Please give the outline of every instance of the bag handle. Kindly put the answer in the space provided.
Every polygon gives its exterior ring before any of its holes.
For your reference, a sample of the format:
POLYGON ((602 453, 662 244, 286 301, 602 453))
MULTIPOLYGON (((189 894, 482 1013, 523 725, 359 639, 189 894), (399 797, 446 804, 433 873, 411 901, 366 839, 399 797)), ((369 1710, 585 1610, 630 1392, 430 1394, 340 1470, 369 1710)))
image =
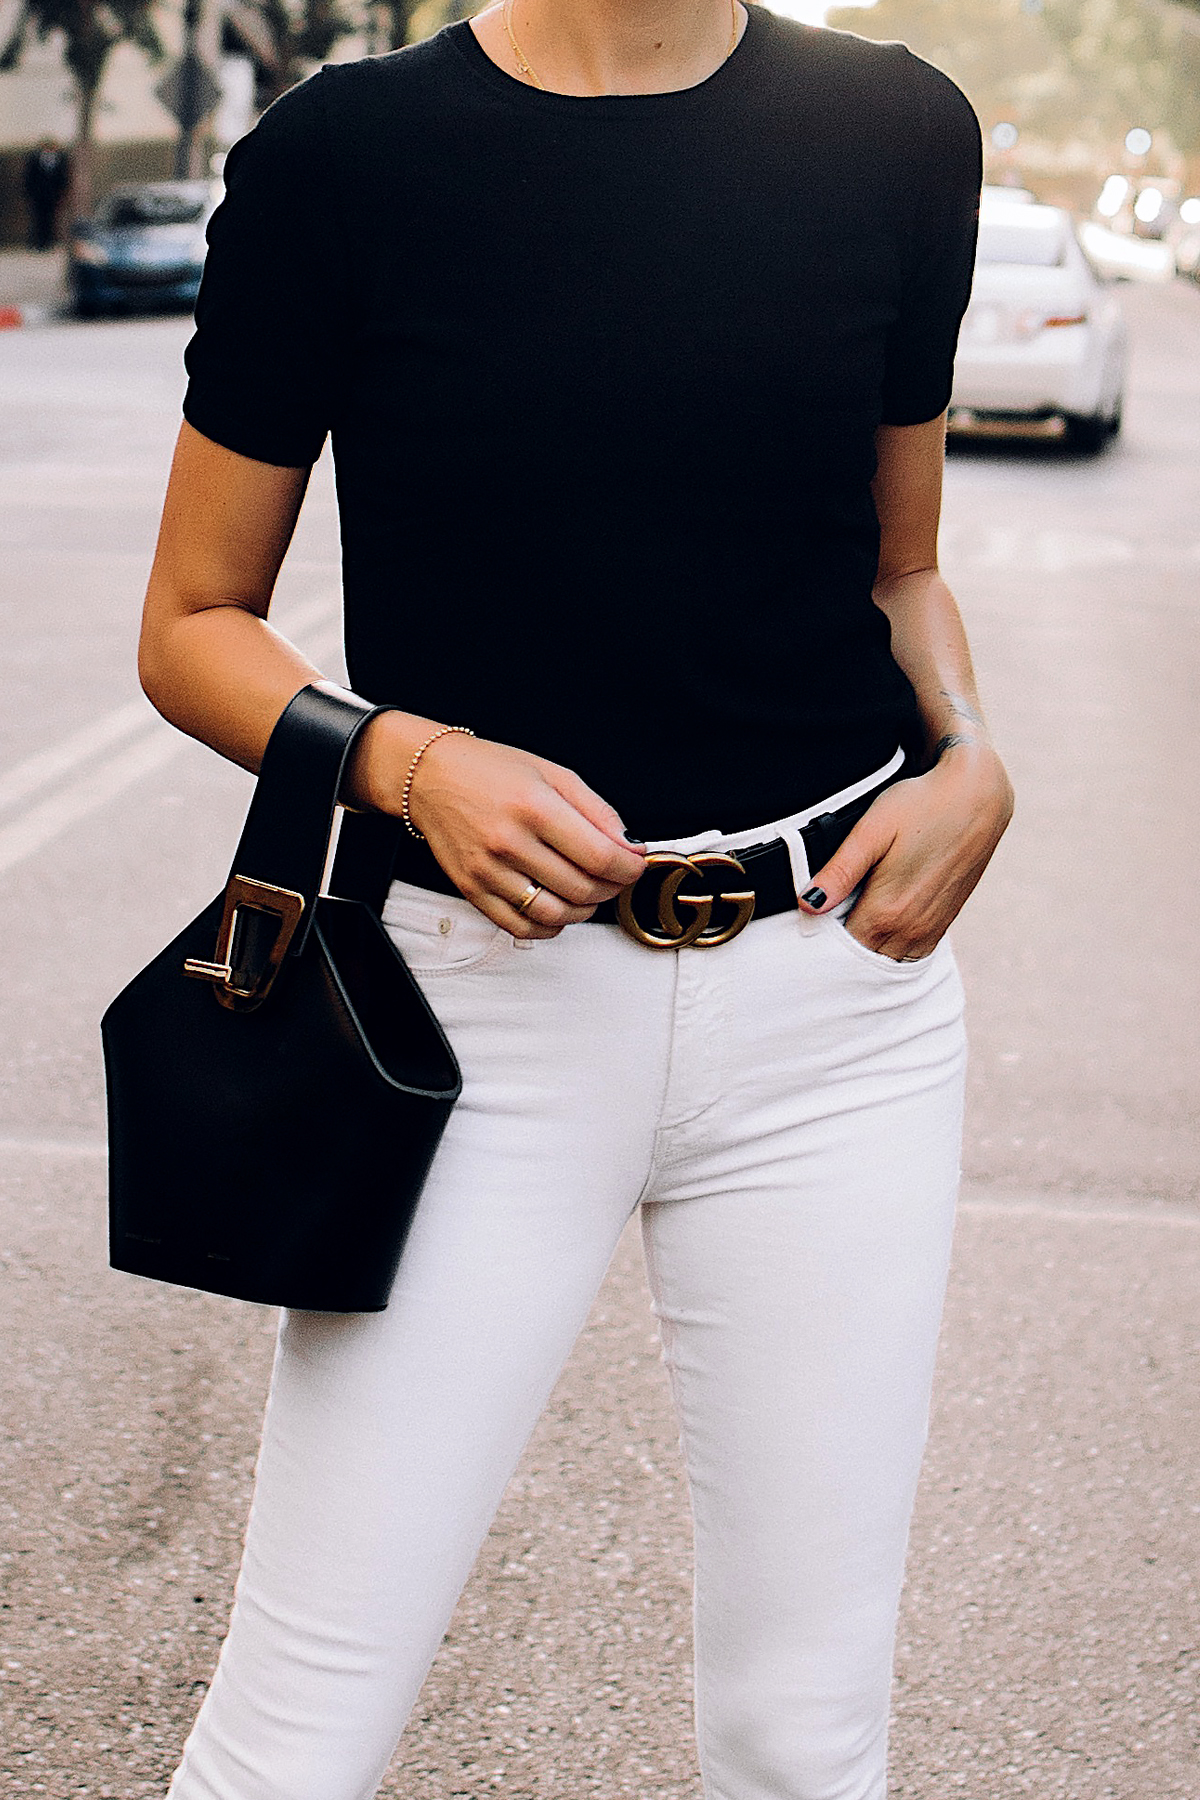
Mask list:
MULTIPOLYGON (((236 1010, 247 1010, 263 1001, 286 956, 302 953, 315 917, 341 783, 359 735, 370 720, 393 707, 375 705, 334 683, 323 681, 303 687, 285 708, 268 741, 256 787, 230 871, 214 961, 187 960, 186 974, 215 983, 218 1000, 236 1010)), ((368 830, 352 831, 346 857, 338 859, 353 891, 346 896, 382 902, 401 825, 384 815, 347 815, 348 827, 357 821, 368 830)))

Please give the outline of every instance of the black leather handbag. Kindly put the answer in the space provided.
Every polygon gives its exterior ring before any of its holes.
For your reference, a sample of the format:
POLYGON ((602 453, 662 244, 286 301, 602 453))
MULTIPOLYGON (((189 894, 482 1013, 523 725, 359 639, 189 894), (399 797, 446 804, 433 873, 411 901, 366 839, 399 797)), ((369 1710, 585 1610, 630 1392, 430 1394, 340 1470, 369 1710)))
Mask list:
POLYGON ((381 709, 325 681, 300 691, 271 735, 227 887, 114 1001, 103 1018, 110 1146, 110 1256, 117 1269, 225 1295, 293 1308, 335 1312, 375 1311, 384 1308, 422 1185, 461 1083, 454 1052, 379 918, 395 847, 396 823, 379 815, 346 813, 328 892, 321 891, 340 781, 358 732, 381 709))

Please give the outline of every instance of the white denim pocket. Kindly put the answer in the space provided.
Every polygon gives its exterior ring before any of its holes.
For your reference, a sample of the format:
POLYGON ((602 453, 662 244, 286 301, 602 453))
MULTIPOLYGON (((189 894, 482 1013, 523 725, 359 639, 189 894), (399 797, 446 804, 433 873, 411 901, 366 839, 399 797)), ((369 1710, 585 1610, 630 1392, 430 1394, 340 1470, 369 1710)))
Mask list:
POLYGON ((868 965, 900 979, 911 978, 929 968, 949 944, 944 937, 927 956, 914 960, 898 960, 865 945, 850 932, 847 919, 858 897, 857 891, 826 916, 832 937, 868 965))
POLYGON ((382 922, 412 972, 424 976, 456 973, 480 967, 512 948, 514 939, 463 898, 447 896, 402 882, 393 882, 383 909, 382 922))

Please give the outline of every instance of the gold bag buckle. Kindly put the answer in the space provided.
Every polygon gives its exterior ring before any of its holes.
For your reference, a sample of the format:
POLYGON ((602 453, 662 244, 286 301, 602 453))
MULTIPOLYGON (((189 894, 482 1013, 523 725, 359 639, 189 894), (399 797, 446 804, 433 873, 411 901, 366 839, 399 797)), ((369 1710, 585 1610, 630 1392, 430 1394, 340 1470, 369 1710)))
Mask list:
POLYGON ((643 874, 616 897, 617 920, 630 939, 653 949, 711 948, 728 942, 740 933, 753 916, 756 897, 753 889, 694 894, 680 892, 689 875, 701 875, 706 868, 728 869, 745 879, 747 871, 734 855, 715 852, 699 852, 687 857, 678 851, 648 853, 643 874), (634 894, 642 882, 664 870, 658 895, 657 914, 662 933, 646 928, 634 914, 634 894), (711 927, 712 909, 717 902, 735 907, 734 919, 722 926, 711 927), (692 909, 693 917, 687 922, 679 916, 678 907, 692 909))
POLYGON ((298 892, 235 874, 227 884, 214 961, 187 958, 183 966, 185 975, 213 983, 217 1001, 232 1009, 246 1009, 263 1001, 280 970, 305 908, 304 896, 298 892), (244 911, 256 912, 276 918, 278 926, 266 957, 248 987, 238 985, 232 955, 238 915, 244 911))

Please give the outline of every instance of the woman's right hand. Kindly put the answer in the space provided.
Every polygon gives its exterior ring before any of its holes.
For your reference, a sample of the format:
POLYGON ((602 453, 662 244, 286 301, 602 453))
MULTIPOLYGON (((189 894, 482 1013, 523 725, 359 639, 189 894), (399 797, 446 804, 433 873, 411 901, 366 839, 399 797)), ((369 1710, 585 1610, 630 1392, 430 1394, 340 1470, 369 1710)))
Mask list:
MULTIPOLYGON (((555 937, 566 924, 588 919, 599 903, 613 897, 642 873, 644 850, 628 843, 619 815, 570 770, 510 746, 455 733, 440 736, 421 756, 409 795, 409 814, 443 869, 463 895, 497 925, 519 938, 542 939, 555 937), (517 904, 532 883, 544 889, 523 912, 517 904)), ((412 756, 412 721, 405 714, 383 713, 367 727, 353 777, 354 789, 375 808, 400 817, 404 783, 412 756)))
MULTIPOLYGON (((169 721, 248 768, 257 771, 274 726, 292 696, 321 672, 266 622, 273 586, 299 510, 310 471, 260 463, 216 445, 186 423, 181 427, 144 614, 138 661, 146 694, 169 721)), ((422 755, 410 795, 410 817, 457 888, 494 923, 520 938, 550 938, 638 877, 644 854, 626 842, 619 816, 570 771, 513 748, 456 734, 441 737, 422 755), (532 883, 544 889, 522 913, 516 907, 532 883)), ((405 779, 413 757, 440 723, 398 711, 373 718, 362 734, 345 789, 350 801, 401 817, 405 779)))

